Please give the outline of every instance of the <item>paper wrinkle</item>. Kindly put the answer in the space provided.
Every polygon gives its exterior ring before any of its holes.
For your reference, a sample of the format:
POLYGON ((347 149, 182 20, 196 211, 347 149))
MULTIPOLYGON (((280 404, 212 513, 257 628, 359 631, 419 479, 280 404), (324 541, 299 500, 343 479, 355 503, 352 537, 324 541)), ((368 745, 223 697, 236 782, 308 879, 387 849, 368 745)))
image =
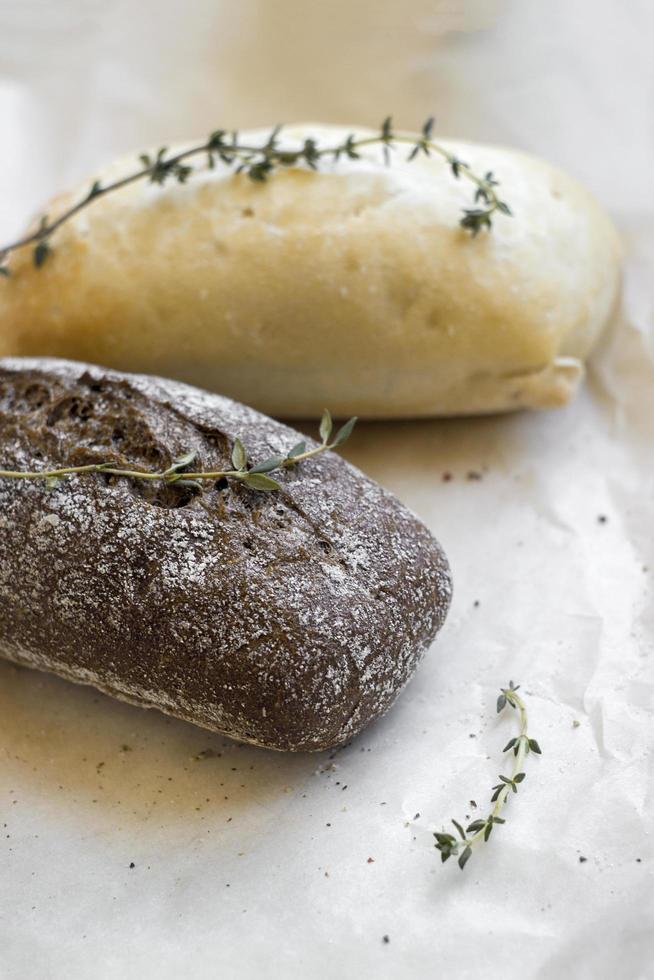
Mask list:
POLYGON ((47 196, 97 170, 114 156, 228 127, 306 118, 374 125, 391 108, 401 126, 414 126, 435 111, 440 134, 519 146, 548 158, 585 182, 612 212, 624 240, 626 259, 622 306, 574 402, 562 410, 492 418, 361 425, 345 449, 349 459, 392 490, 430 526, 450 556, 454 577, 453 609, 438 642, 388 715, 335 755, 287 756, 238 745, 192 727, 0 661, 0 968, 3 980, 116 980, 310 977, 314 980, 448 976, 456 980, 640 980, 654 976, 654 601, 654 207, 646 192, 654 171, 652 5, 604 0, 538 3, 431 0, 300 3, 296 0, 174 3, 10 0, 0 11, 0 117, 0 238, 15 235, 47 196), (461 873, 452 861, 441 867, 432 831, 489 812, 490 788, 511 763, 501 749, 516 732, 516 717, 495 715, 497 690, 511 679, 521 684, 542 757, 527 757, 525 783, 506 808, 506 821, 461 873))

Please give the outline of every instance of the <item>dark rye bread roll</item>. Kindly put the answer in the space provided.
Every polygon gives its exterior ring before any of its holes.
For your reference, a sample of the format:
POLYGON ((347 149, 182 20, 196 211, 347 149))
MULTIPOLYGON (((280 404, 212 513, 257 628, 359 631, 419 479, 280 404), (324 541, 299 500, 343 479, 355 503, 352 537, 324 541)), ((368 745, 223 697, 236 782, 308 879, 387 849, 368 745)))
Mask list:
MULTIPOLYGON (((75 475, 50 488, 43 481, 0 479, 0 654, 18 663, 47 670, 130 702, 153 708, 236 738, 280 750, 320 750, 345 742, 391 706, 446 617, 452 588, 446 557, 427 529, 394 498, 331 451, 280 473, 281 491, 263 493, 237 483, 205 483, 202 490, 99 474, 75 475)), ((228 399, 167 380, 118 373, 83 364, 51 359, 0 359, 0 467, 13 470, 36 470, 106 461, 120 467, 161 470, 186 451, 197 451, 194 470, 228 469, 234 439, 239 436, 255 462, 287 450, 301 438, 294 430, 228 399)))

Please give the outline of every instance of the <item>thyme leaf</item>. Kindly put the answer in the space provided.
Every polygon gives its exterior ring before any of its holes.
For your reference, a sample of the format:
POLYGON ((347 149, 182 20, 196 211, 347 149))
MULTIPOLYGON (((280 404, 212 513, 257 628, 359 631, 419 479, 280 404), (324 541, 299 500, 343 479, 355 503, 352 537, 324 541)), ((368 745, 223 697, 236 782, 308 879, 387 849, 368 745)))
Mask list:
POLYGON ((328 409, 325 409, 320 422, 319 431, 323 444, 327 443, 331 434, 333 427, 332 417, 328 409))
POLYGON ((248 460, 248 456, 244 446, 239 437, 234 440, 231 456, 232 463, 236 471, 242 471, 246 468, 248 460))

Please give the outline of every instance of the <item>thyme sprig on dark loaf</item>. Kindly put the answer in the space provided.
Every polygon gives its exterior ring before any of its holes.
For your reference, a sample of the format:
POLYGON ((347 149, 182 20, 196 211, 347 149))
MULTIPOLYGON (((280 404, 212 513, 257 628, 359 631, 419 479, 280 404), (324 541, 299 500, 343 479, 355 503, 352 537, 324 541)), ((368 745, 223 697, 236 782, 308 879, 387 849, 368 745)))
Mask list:
POLYGON ((434 118, 427 119, 419 134, 394 131, 391 117, 387 117, 375 135, 360 137, 350 134, 338 145, 322 146, 309 137, 296 150, 281 146, 279 136, 282 126, 276 126, 262 145, 256 146, 240 139, 239 134, 221 129, 212 132, 205 142, 171 155, 165 146, 156 155, 142 154, 139 158, 140 168, 128 176, 106 183, 95 180, 84 197, 56 217, 43 216, 36 230, 0 249, 0 274, 10 275, 6 260, 13 251, 29 245, 33 246, 33 263, 39 269, 52 253, 51 239, 58 228, 75 215, 101 197, 143 179, 161 186, 171 181, 185 184, 195 171, 190 160, 201 156, 209 168, 214 168, 217 160, 234 167, 237 174, 245 174, 254 182, 265 182, 277 169, 302 166, 318 171, 320 161, 358 160, 361 156, 360 151, 368 146, 381 145, 386 163, 391 165, 393 152, 404 146, 410 147, 407 159, 411 161, 421 155, 442 157, 456 180, 462 178, 474 184, 473 206, 464 209, 460 225, 474 236, 483 230, 490 230, 496 213, 511 215, 510 207, 497 195, 498 182, 491 170, 480 177, 470 166, 432 139, 434 118))
POLYGON ((497 713, 501 712, 508 706, 518 712, 519 726, 519 734, 508 742, 503 751, 513 753, 513 764, 510 776, 498 775, 499 782, 492 788, 490 801, 495 805, 486 817, 473 820, 466 828, 456 820, 451 821, 457 832, 457 836, 444 831, 435 833, 436 842, 435 847, 440 851, 442 862, 446 861, 452 856, 457 856, 459 868, 463 869, 471 856, 474 847, 480 843, 488 841, 495 826, 506 822, 500 814, 511 795, 518 793, 518 788, 526 777, 523 767, 526 756, 531 752, 541 755, 541 750, 537 741, 528 735, 528 721, 526 708, 523 700, 517 693, 519 686, 510 681, 508 688, 503 688, 497 700, 497 713))
POLYGON ((275 455, 253 465, 249 459, 248 451, 238 437, 234 440, 231 452, 231 469, 215 471, 193 471, 192 466, 197 454, 194 450, 175 459, 167 469, 162 471, 147 471, 114 466, 110 461, 76 466, 65 466, 43 471, 17 471, 0 469, 0 479, 44 480, 48 488, 53 488, 68 476, 86 474, 100 474, 149 481, 158 481, 202 492, 202 481, 234 482, 258 491, 279 491, 283 487, 270 473, 291 468, 306 460, 339 447, 349 438, 357 421, 356 417, 349 419, 335 432, 330 412, 325 410, 320 423, 321 444, 307 450, 306 441, 302 440, 282 455, 275 455))

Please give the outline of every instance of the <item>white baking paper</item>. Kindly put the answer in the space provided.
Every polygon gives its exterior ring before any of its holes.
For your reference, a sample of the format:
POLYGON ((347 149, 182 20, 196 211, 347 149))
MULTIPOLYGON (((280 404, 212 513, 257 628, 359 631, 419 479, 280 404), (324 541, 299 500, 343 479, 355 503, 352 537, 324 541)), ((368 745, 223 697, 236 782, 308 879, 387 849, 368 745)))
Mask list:
POLYGON ((0 4, 0 226, 9 236, 49 193, 119 153, 227 126, 306 118, 375 123, 390 111, 408 128, 435 111, 441 133, 520 146, 558 162, 588 184, 610 209, 626 241, 626 281, 622 314, 593 363, 589 382, 573 405, 556 412, 487 419, 361 425, 345 451, 348 458, 396 493, 429 524, 453 563, 455 595, 449 621, 420 671, 389 715, 336 755, 283 755, 249 748, 36 672, 0 663, 0 972, 2 980, 174 978, 504 978, 637 980, 654 976, 654 851, 651 837, 654 682, 654 357, 652 285, 654 264, 652 5, 643 0, 536 0, 480 2, 260 0, 107 2, 7 0, 0 4), (495 714, 495 695, 510 679, 522 683, 532 728, 544 755, 527 759, 527 779, 506 810, 507 821, 461 872, 452 861, 442 867, 431 835, 451 818, 478 815, 487 805, 515 719, 495 714))

